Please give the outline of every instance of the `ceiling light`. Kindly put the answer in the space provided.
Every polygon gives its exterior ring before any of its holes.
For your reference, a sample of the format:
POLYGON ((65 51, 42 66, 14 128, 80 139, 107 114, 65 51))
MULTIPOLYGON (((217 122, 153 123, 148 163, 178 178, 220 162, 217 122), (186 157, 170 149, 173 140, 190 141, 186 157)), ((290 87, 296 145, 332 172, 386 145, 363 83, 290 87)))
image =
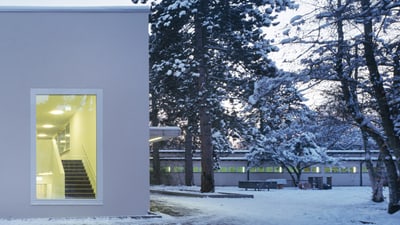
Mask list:
POLYGON ((62 110, 56 110, 58 109, 50 111, 50 114, 56 115, 60 115, 64 113, 64 111, 62 110))
POLYGON ((47 137, 47 135, 42 133, 43 134, 38 134, 37 137, 47 137))
POLYGON ((36 175, 41 176, 48 176, 53 175, 53 172, 49 171, 50 172, 45 172, 39 173, 36 175))
POLYGON ((46 128, 54 128, 55 126, 51 124, 45 124, 41 127, 46 128))

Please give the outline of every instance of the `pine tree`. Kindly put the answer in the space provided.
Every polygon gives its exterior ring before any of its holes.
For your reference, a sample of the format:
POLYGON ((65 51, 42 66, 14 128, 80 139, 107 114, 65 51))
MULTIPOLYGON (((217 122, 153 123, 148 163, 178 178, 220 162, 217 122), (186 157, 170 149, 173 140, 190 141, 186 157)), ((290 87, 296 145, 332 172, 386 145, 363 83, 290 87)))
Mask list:
POLYGON ((266 0, 250 1, 228 0, 219 1, 195 0, 165 0, 152 2, 150 21, 151 25, 150 61, 152 97, 161 97, 157 100, 158 112, 164 112, 169 121, 178 121, 185 124, 191 117, 195 124, 188 124, 187 132, 194 132, 192 136, 197 136, 200 141, 202 154, 202 177, 201 192, 214 192, 213 161, 216 157, 215 149, 228 149, 227 141, 220 141, 226 135, 238 133, 241 126, 240 122, 235 117, 240 112, 232 112, 240 109, 233 107, 228 111, 224 104, 229 102, 238 105, 246 102, 252 91, 254 81, 263 76, 271 76, 275 74, 276 70, 275 66, 269 58, 267 54, 278 49, 266 37, 265 28, 275 25, 276 14, 289 7, 296 7, 291 0, 266 0), (200 129, 199 135, 195 132, 200 129))

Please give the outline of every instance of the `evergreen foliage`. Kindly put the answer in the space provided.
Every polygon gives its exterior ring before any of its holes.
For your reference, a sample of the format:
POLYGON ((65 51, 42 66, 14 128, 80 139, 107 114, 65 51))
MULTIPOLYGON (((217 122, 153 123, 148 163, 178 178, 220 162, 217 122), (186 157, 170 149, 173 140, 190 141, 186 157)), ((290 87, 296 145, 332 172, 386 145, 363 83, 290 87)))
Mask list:
MULTIPOLYGON (((158 99, 152 102, 157 108, 157 114, 161 115, 160 124, 166 124, 177 123, 182 126, 188 126, 185 132, 192 132, 203 145, 205 136, 212 139, 211 151, 220 151, 229 150, 229 143, 226 139, 230 136, 237 136, 243 128, 243 123, 237 118, 252 92, 254 82, 264 76, 274 76, 277 70, 273 62, 269 59, 268 54, 277 50, 266 36, 266 29, 276 24, 275 20, 279 12, 297 6, 290 0, 268 0, 246 1, 233 0, 217 1, 182 0, 164 0, 152 2, 150 19, 151 27, 150 59, 151 73, 150 83, 151 97, 158 99), (211 126, 210 134, 197 133, 205 126, 211 126)), ((202 152, 211 150, 206 146, 201 145, 202 152)), ((202 168, 203 172, 210 168, 202 168)), ((201 159, 206 161, 210 159, 201 159)))

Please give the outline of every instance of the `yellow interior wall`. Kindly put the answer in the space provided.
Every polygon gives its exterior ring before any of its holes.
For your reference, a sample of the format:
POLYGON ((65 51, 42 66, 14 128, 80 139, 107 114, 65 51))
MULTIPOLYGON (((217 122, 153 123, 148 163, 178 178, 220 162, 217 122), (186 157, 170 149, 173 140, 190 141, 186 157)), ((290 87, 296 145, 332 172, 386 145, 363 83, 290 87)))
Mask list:
POLYGON ((65 186, 63 169, 61 164, 56 163, 59 161, 58 150, 53 140, 49 139, 36 139, 36 146, 37 152, 36 157, 37 191, 37 198, 59 199, 64 198, 65 192, 65 186))
POLYGON ((36 173, 43 173, 48 172, 53 170, 52 168, 53 160, 52 162, 53 147, 51 139, 37 139, 36 141, 37 151, 36 158, 37 162, 36 173))
MULTIPOLYGON (((70 151, 69 151, 62 155, 62 159, 81 159, 86 156, 82 148, 84 148, 89 161, 95 176, 96 174, 97 163, 96 160, 96 96, 87 96, 85 103, 74 115, 70 120, 70 151)), ((94 187, 95 191, 97 189, 94 187)))

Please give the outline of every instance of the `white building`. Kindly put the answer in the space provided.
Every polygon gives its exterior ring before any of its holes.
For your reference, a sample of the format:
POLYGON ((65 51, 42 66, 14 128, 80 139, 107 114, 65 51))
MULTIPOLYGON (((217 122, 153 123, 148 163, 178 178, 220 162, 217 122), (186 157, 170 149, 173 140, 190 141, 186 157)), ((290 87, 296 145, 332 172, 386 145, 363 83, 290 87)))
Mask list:
POLYGON ((149 209, 149 179, 148 146, 149 142, 148 111, 148 6, 133 6, 130 1, 26 1, 0 1, 0 92, 0 101, 3 105, 1 114, 0 173, 2 184, 0 190, 0 217, 60 217, 146 215, 149 209))

